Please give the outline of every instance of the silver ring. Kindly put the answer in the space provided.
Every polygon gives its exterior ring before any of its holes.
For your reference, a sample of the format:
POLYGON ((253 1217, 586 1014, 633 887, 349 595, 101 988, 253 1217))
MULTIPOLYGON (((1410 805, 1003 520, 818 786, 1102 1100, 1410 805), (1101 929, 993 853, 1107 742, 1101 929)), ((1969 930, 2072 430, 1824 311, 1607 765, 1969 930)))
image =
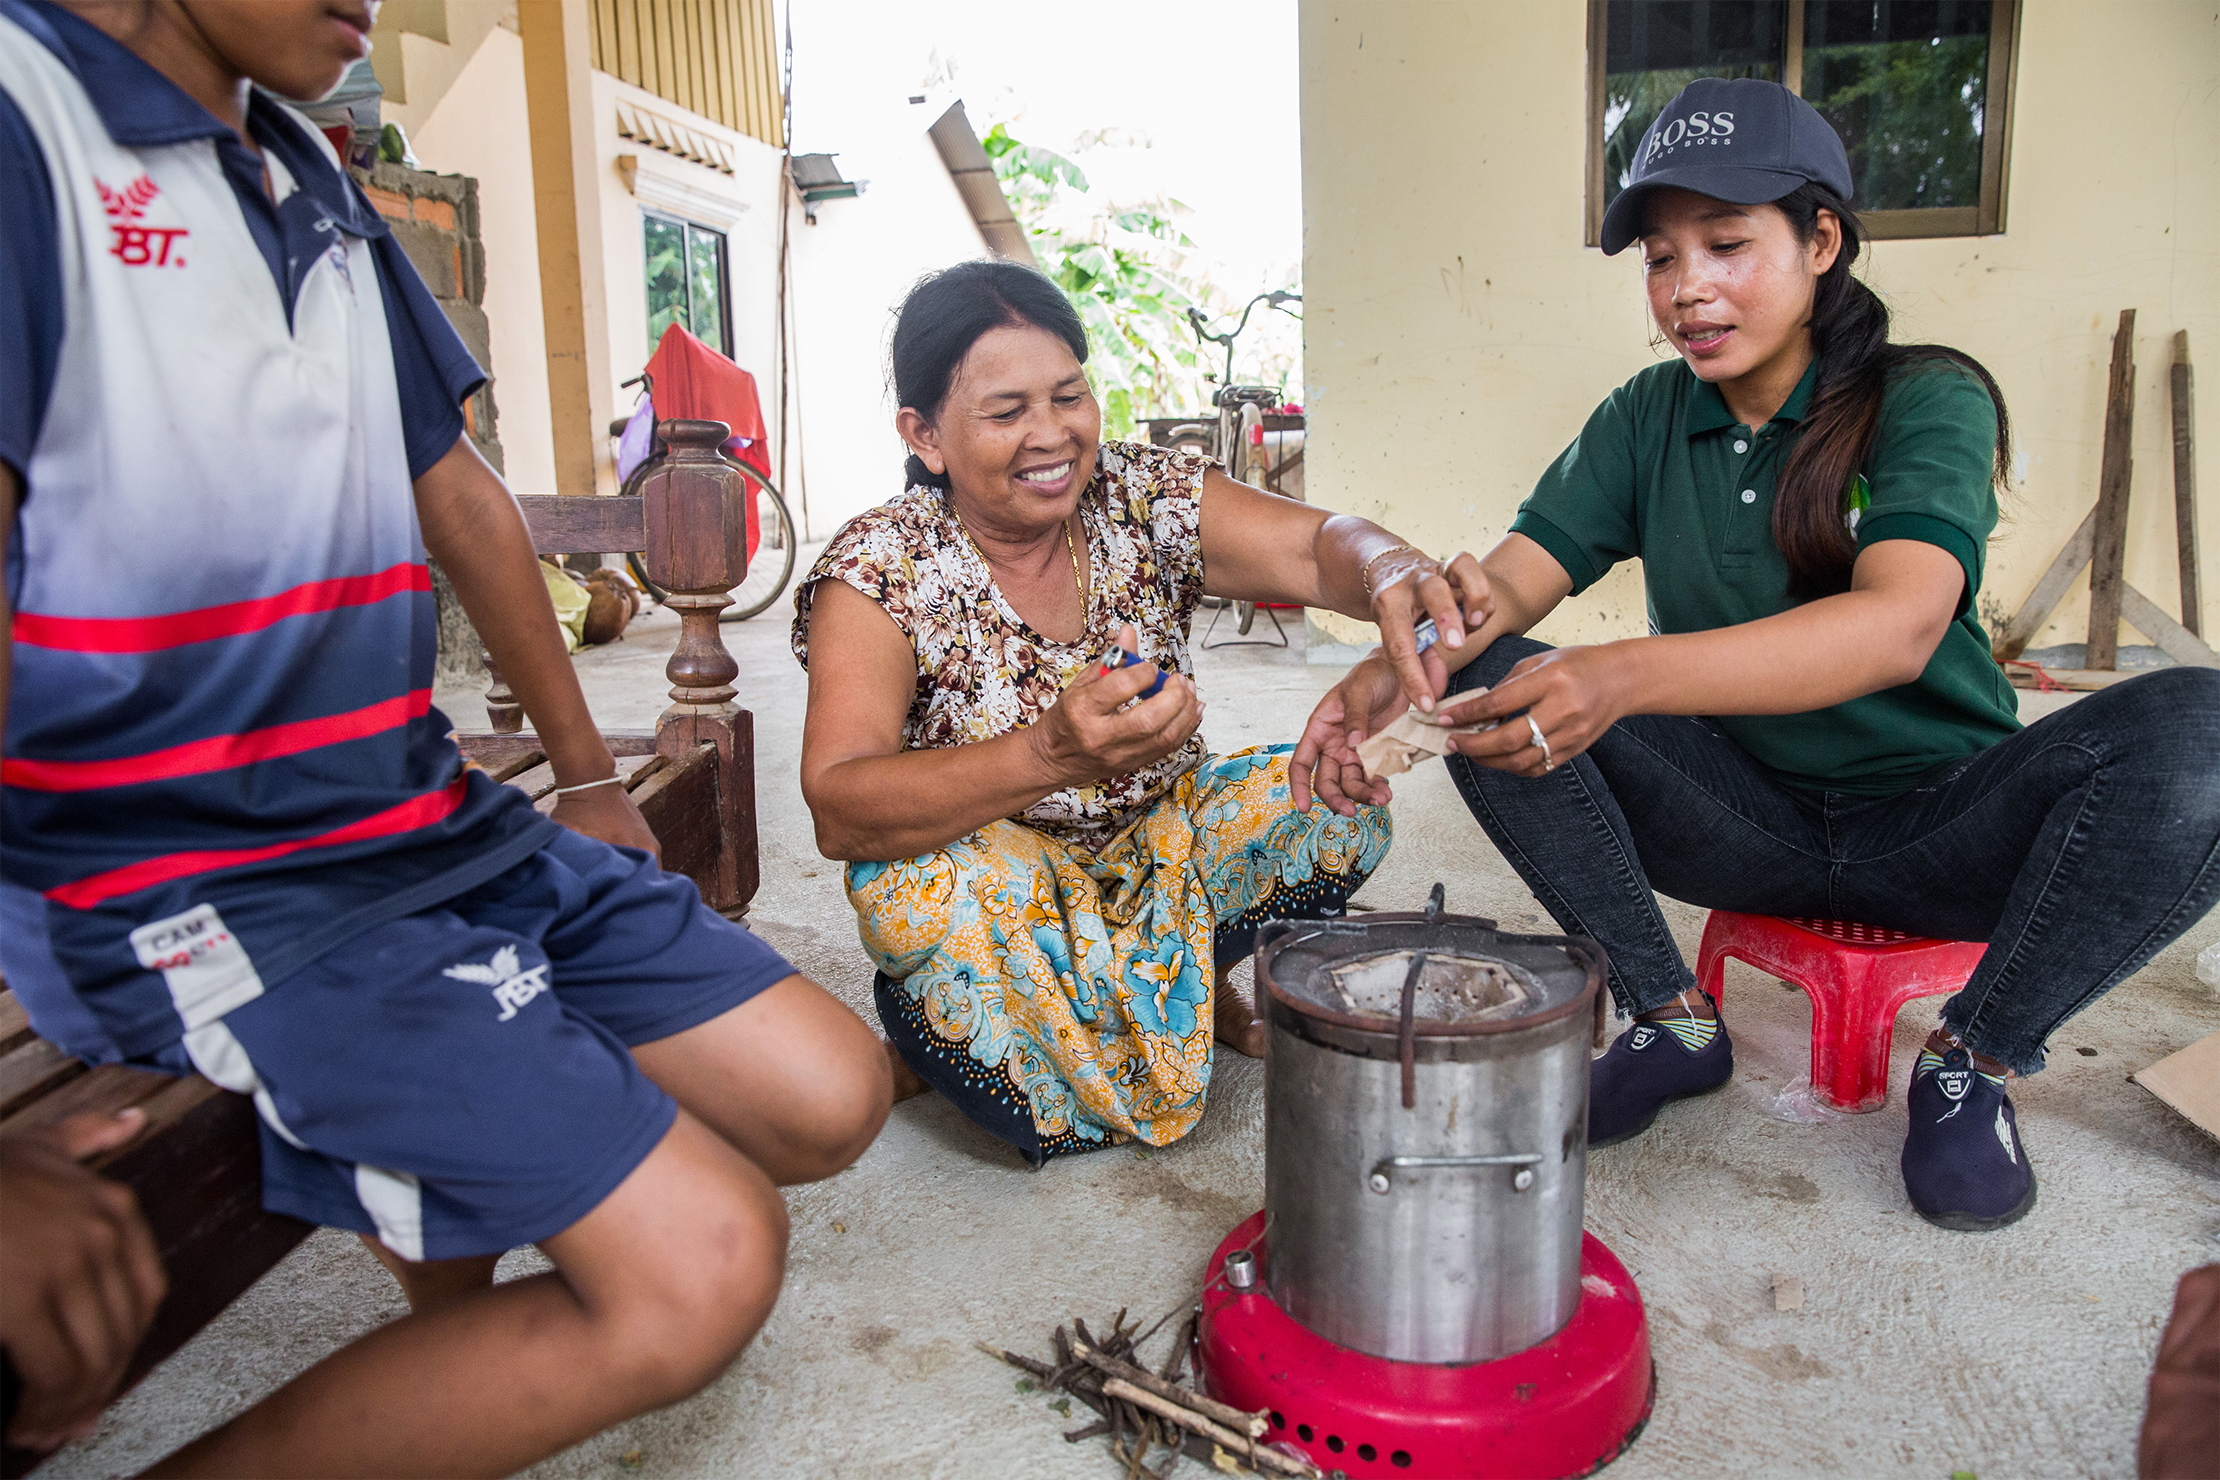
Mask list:
POLYGON ((1525 717, 1530 729, 1534 744, 1543 751, 1545 772, 1554 770, 1554 763, 1550 749, 1542 730, 1530 711, 1525 717))

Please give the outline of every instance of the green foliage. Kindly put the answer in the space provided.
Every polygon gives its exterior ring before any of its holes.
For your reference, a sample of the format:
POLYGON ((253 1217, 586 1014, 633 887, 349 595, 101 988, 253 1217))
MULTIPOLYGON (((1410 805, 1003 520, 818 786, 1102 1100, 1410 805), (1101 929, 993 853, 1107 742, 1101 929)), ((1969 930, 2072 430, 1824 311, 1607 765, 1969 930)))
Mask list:
POLYGON ((1198 289, 1181 271, 1181 258, 1195 246, 1170 217, 1177 201, 1115 204, 1094 200, 1084 171, 1067 156, 1017 140, 999 123, 982 140, 1017 219, 1027 227, 1039 263, 1073 303, 1087 331, 1093 353, 1089 361, 1109 436, 1129 436, 1138 420, 1206 402, 1196 346, 1184 316, 1187 308, 1201 299, 1198 289))
POLYGON ((1989 40, 1984 34, 1814 48, 1806 52, 1806 94, 1842 137, 1850 159, 1858 204, 1865 209, 1967 207, 1979 204, 1983 120, 1989 40))

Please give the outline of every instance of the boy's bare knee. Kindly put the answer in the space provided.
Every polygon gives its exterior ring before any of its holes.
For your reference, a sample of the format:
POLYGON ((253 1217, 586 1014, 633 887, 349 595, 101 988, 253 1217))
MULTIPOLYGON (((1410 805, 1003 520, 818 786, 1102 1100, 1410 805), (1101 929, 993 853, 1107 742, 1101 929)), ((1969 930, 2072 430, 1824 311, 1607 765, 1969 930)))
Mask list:
POLYGON ((725 1217, 665 1242, 651 1268, 640 1269, 623 1301, 608 1313, 609 1354, 619 1379, 637 1393, 642 1410, 681 1401, 712 1383, 735 1361, 771 1314, 781 1286, 789 1231, 786 1207, 773 1188, 745 1188, 725 1217))
POLYGON ((889 1116, 893 1102, 892 1072, 877 1036, 858 1019, 835 1040, 825 1045, 820 1093, 812 1121, 802 1180, 814 1181, 833 1175, 855 1162, 876 1138, 889 1116))
POLYGON ((633 1414, 676 1402, 716 1380, 760 1329, 775 1303, 783 1275, 789 1229, 785 1202, 767 1175, 683 1111, 661 1143, 602 1203, 578 1223, 543 1244, 583 1311, 599 1373, 620 1406, 633 1414))

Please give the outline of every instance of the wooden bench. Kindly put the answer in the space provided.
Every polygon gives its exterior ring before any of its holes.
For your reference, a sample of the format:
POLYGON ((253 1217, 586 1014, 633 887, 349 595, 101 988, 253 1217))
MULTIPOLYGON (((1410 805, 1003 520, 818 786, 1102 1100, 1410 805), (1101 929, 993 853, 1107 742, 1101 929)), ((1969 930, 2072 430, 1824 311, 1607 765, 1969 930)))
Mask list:
MULTIPOLYGON (((260 1144, 251 1100, 222 1090, 196 1075, 180 1078, 119 1066, 91 1068, 34 1035, 22 1006, 0 986, 0 1134, 39 1129, 76 1113, 141 1107, 148 1125, 130 1144, 88 1162, 97 1172, 133 1187, 170 1276, 169 1292, 123 1378, 126 1390, 201 1329, 313 1231, 311 1224, 263 1210, 260 1193, 260 1144)), ((24 1475, 41 1457, 26 1451, 0 1449, 0 1477, 24 1475)))
MULTIPOLYGON (((717 617, 746 572, 745 515, 740 479, 715 451, 730 433, 722 423, 674 421, 661 424, 671 452, 630 497, 521 497, 537 551, 551 555, 637 551, 683 621, 679 642, 666 667, 673 701, 653 731, 605 733, 630 791, 662 847, 664 868, 692 877, 710 906, 730 914, 743 911, 759 885, 751 714, 734 703, 738 667, 722 640, 717 617)), ((170 1277, 169 1292, 123 1380, 125 1391, 199 1331, 314 1230, 304 1221, 263 1211, 260 1192, 260 1144, 252 1102, 194 1075, 180 1078, 119 1066, 91 1068, 35 1035, 22 1008, 0 982, 0 1133, 38 1129, 80 1112, 144 1108, 148 1126, 133 1142, 88 1164, 135 1190, 170 1277)), ((513 696, 495 671, 487 697, 491 730, 457 736, 465 754, 551 810, 553 778, 513 696)), ((0 1449, 0 1478, 27 1474, 41 1456, 0 1449)))

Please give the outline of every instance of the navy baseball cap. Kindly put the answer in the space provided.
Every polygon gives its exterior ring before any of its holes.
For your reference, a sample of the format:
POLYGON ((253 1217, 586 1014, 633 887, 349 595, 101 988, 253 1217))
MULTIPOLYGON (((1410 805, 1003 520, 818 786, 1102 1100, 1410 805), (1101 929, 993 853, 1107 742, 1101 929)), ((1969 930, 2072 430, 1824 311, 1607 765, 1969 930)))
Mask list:
POLYGON ((1741 205, 1773 202, 1808 182, 1821 184, 1848 202, 1854 187, 1844 146, 1835 131, 1810 104, 1778 83, 1756 79, 1701 78, 1692 82, 1673 98, 1641 139, 1627 185, 1606 210, 1600 233, 1604 254, 1616 254, 1640 232, 1645 197, 1656 188, 1675 187, 1741 205))

